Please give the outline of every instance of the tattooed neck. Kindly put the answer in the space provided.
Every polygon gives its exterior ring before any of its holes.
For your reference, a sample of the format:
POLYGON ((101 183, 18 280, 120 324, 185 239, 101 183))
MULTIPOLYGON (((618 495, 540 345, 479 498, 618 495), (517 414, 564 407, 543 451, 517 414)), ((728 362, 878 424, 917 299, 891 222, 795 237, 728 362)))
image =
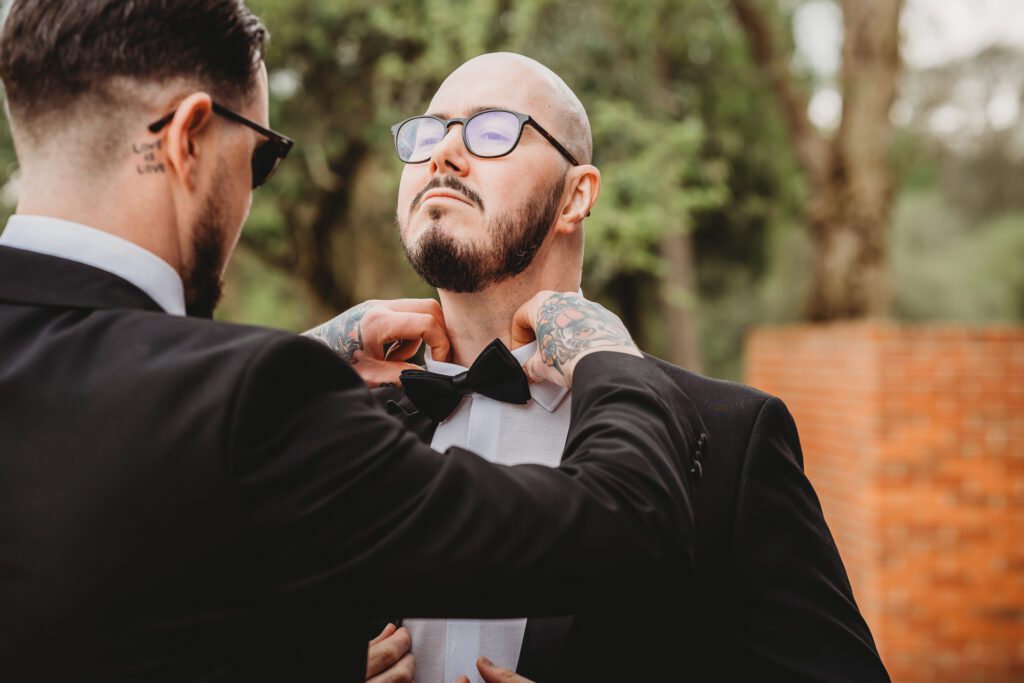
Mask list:
POLYGON ((361 322, 369 303, 362 303, 346 311, 342 314, 323 324, 304 333, 303 336, 318 340, 330 348, 341 357, 353 364, 358 363, 357 353, 364 349, 361 322))

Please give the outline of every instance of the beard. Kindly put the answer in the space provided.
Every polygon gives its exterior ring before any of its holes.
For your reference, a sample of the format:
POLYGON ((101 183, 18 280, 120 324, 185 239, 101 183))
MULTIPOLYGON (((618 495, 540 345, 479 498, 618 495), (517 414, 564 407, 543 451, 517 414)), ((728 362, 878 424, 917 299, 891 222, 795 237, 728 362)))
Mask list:
POLYGON ((413 249, 402 234, 403 247, 408 261, 421 278, 435 288, 456 293, 475 293, 522 273, 533 261, 554 223, 562 195, 566 172, 550 187, 546 195, 499 216, 489 221, 486 231, 490 238, 488 247, 460 243, 444 231, 441 222, 445 211, 435 207, 428 212, 431 223, 413 249))
MULTIPOLYGON (((189 268, 183 279, 187 315, 194 317, 211 318, 223 292, 223 277, 227 256, 225 247, 226 239, 226 228, 223 217, 222 203, 217 194, 211 194, 202 211, 194 232, 193 250, 189 268)), ((214 187, 220 186, 215 182, 214 187)))

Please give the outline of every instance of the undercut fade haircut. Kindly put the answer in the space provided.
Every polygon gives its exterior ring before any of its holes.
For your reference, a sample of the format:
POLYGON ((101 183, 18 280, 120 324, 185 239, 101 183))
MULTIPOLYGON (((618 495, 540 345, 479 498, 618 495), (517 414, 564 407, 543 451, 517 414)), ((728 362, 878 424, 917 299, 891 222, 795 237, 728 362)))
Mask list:
POLYGON ((12 117, 28 122, 70 110, 83 99, 110 97, 113 82, 127 80, 142 83, 161 83, 179 79, 193 81, 210 92, 213 97, 233 104, 246 100, 254 91, 258 69, 269 35, 261 21, 239 0, 12 0, 0 34, 0 75, 12 117))

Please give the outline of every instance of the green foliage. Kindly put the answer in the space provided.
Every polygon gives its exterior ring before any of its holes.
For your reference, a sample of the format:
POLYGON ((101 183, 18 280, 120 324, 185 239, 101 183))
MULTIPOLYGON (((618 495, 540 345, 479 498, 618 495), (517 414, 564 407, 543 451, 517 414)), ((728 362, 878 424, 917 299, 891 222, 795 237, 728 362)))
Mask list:
MULTIPOLYGON (((234 263, 221 318, 299 330, 361 299, 431 295, 405 264, 392 222, 401 163, 393 155, 389 125, 424 110, 440 82, 464 60, 486 51, 512 50, 538 59, 560 74, 585 103, 593 124, 595 160, 603 175, 602 196, 587 222, 586 294, 614 306, 634 329, 642 346, 661 355, 675 342, 663 333, 664 295, 658 285, 666 269, 658 248, 665 234, 690 234, 695 248, 698 288, 696 306, 705 372, 739 379, 742 342, 748 330, 758 324, 799 319, 811 256, 800 213, 805 193, 784 129, 726 3, 696 0, 249 0, 270 28, 271 123, 297 140, 295 150, 271 183, 258 192, 234 263)), ((893 157, 908 189, 897 210, 892 244, 897 316, 909 319, 1021 319, 1024 315, 1024 214, 969 219, 943 202, 934 189, 944 180, 912 135, 900 134, 893 157)), ((13 211, 15 161, 7 125, 0 125, 0 213, 13 211)), ((986 186, 984 166, 979 165, 973 181, 986 186)), ((782 27, 789 17, 780 13, 772 22, 782 27)), ((1015 175, 1000 171, 1010 185, 1015 175)))
POLYGON ((894 221, 892 275, 894 284, 896 315, 909 320, 1014 321, 1024 318, 1024 213, 1005 213, 975 225, 936 191, 906 193, 898 204, 894 221))
MULTIPOLYGON (((602 297, 608 287, 622 287, 624 278, 637 280, 637 291, 664 272, 657 244, 666 233, 692 230, 695 213, 721 211, 731 195, 745 196, 745 187, 728 187, 731 155, 743 154, 743 133, 719 120, 709 126, 705 114, 716 106, 704 100, 713 82, 742 65, 741 37, 719 30, 728 17, 721 6, 697 0, 679 2, 522 0, 517 2, 374 2, 307 0, 254 0, 250 4, 269 24, 273 37, 269 56, 273 125, 296 136, 297 146, 273 183, 259 193, 243 242, 268 263, 298 275, 328 311, 386 291, 423 291, 404 265, 391 224, 400 164, 394 159, 388 129, 393 122, 424 110, 437 85, 461 62, 485 51, 513 50, 535 57, 563 76, 589 108, 595 137, 595 161, 603 171, 603 194, 589 222, 585 285, 592 296, 602 297), (715 60, 727 55, 724 70, 715 60)), ((617 298, 635 320, 657 314, 658 301, 617 298)), ((728 107, 749 98, 749 92, 733 97, 728 107)))

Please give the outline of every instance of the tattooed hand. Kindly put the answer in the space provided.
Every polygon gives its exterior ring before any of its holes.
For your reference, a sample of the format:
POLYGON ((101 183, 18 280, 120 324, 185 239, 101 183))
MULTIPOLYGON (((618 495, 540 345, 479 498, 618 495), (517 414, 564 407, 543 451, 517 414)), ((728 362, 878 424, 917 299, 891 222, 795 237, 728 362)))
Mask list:
POLYGON ((303 335, 322 342, 350 363, 371 388, 386 383, 397 383, 402 370, 419 368, 404 361, 414 355, 425 340, 434 359, 445 360, 449 356, 450 346, 440 305, 434 299, 404 299, 388 301, 371 300, 355 306, 329 321, 308 331, 303 335))
POLYGON ((579 294, 544 291, 537 294, 517 311, 513 320, 512 339, 514 345, 522 345, 536 338, 538 345, 538 353, 527 362, 526 371, 535 380, 546 380, 571 388, 573 371, 581 358, 596 351, 612 351, 641 356, 628 331, 618 317, 600 305, 585 299, 579 294))

